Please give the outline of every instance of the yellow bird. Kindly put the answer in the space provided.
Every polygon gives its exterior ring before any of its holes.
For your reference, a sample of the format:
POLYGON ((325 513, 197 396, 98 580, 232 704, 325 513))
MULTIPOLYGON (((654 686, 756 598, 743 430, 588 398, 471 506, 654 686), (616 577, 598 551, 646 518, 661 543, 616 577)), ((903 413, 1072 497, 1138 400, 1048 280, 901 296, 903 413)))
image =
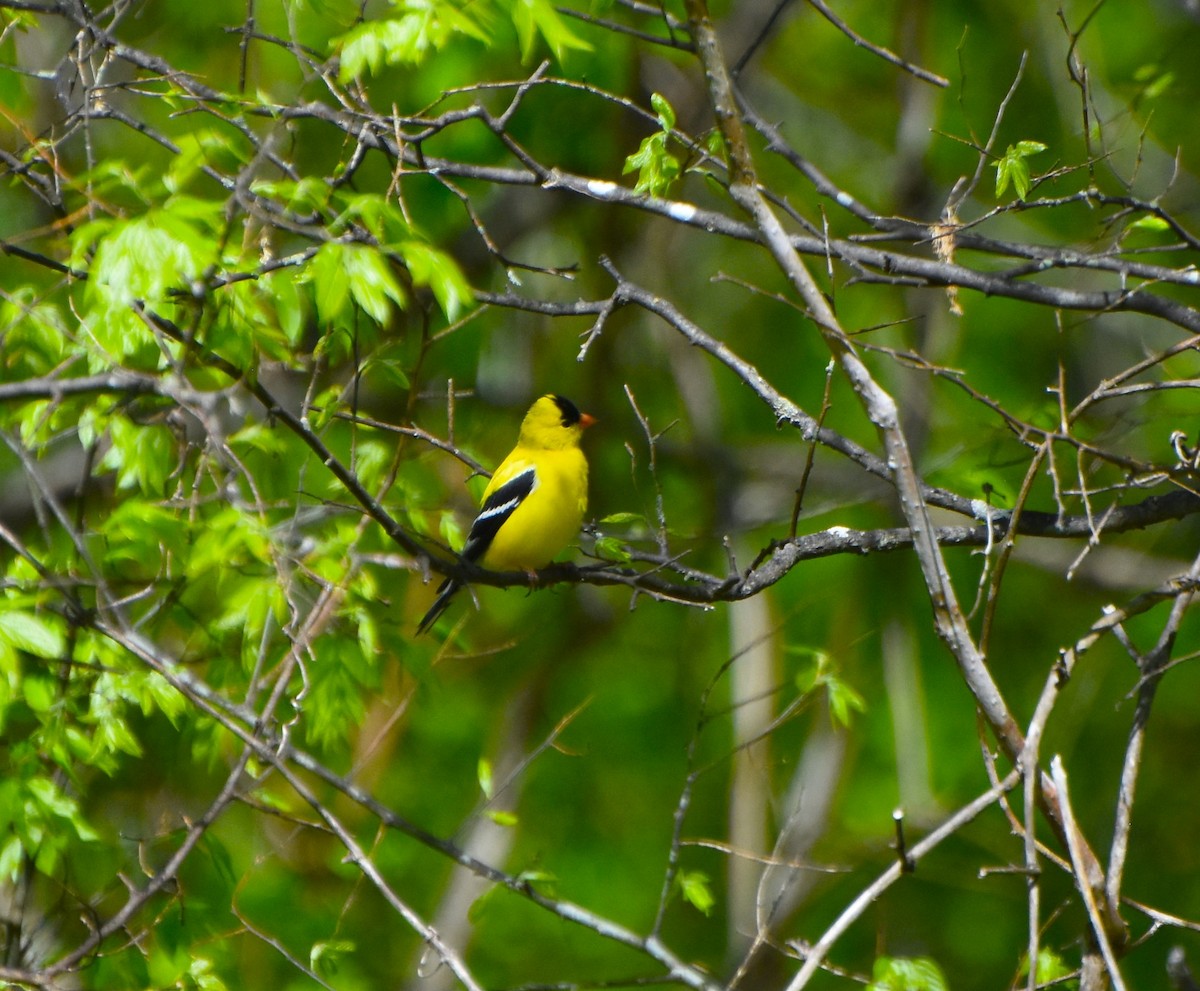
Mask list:
MULTIPOLYGON (((460 557, 494 571, 534 570, 548 564, 578 533, 587 505, 588 465, 580 446, 582 431, 596 421, 563 396, 548 394, 535 401, 523 418, 517 444, 496 470, 484 492, 481 508, 471 527, 460 557)), ((417 634, 427 631, 446 608, 463 582, 449 577, 440 586, 435 601, 418 625, 417 634)))

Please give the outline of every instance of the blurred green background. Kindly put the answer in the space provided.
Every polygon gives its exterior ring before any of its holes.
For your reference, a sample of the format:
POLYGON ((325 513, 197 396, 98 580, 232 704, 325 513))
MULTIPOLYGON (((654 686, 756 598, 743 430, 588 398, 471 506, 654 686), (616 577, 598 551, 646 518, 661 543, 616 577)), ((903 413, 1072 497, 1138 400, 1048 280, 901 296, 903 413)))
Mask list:
MULTIPOLYGON (((191 385, 216 397, 236 461, 215 451, 201 402, 171 422, 172 397, 85 396, 0 404, 3 523, 48 570, 40 576, 10 542, 3 550, 5 613, 35 617, 41 637, 4 627, 0 871, 10 924, 4 965, 34 971, 65 955, 168 859, 225 782, 240 746, 213 719, 169 694, 126 649, 63 616, 62 583, 94 605, 97 585, 121 596, 131 626, 230 701, 259 705, 323 590, 340 590, 330 618, 315 627, 273 719, 325 764, 410 821, 533 885, 646 935, 664 898, 663 943, 723 981, 737 974, 755 930, 763 858, 801 859, 771 939, 813 941, 895 856, 892 810, 902 806, 910 843, 988 787, 974 702, 935 632, 919 569, 909 552, 808 560, 754 600, 705 610, 587 583, 540 590, 477 588, 430 638, 412 638, 434 589, 302 444, 199 359, 175 356, 191 385), (662 891, 676 810, 688 790, 678 867, 694 886, 662 891), (804 696, 820 657, 835 687, 804 696), (829 691, 862 699, 838 720, 829 691), (66 522, 45 509, 48 490, 69 510, 66 522)), ((490 182, 485 167, 519 168, 515 147, 542 166, 633 187, 623 164, 654 129, 651 92, 671 103, 679 132, 667 145, 686 169, 669 196, 736 217, 714 167, 683 143, 712 131, 706 91, 692 55, 604 26, 610 20, 666 40, 662 16, 634 4, 600 3, 573 13, 534 3, 366 5, 367 23, 453 10, 475 28, 432 37, 429 49, 339 81, 324 59, 347 50, 361 7, 330 2, 255 4, 240 86, 246 6, 229 2, 132 7, 109 27, 120 40, 224 94, 199 108, 180 82, 90 54, 107 87, 88 120, 70 102, 72 23, 0 0, 3 243, 93 274, 88 283, 9 250, 0 255, 0 384, 123 366, 163 378, 175 369, 118 290, 131 283, 224 358, 295 405, 316 396, 319 434, 409 531, 455 542, 474 508, 469 468, 430 444, 331 416, 335 409, 450 438, 447 397, 454 390, 453 444, 489 468, 503 457, 532 398, 561 391, 601 421, 586 437, 597 530, 650 553, 660 490, 673 555, 718 576, 786 537, 809 448, 728 370, 648 313, 619 308, 577 361, 592 320, 434 299, 454 286, 560 302, 607 299, 614 285, 599 260, 673 303, 813 416, 821 412, 829 354, 766 253, 750 244, 540 183, 490 182), (337 235, 357 196, 378 197, 407 250, 434 247, 433 275, 376 273, 382 321, 357 296, 337 314, 313 259, 188 303, 176 274, 247 273, 337 235), (415 119, 480 106, 497 119, 543 57, 551 62, 498 136, 477 116, 422 139, 421 153, 480 171, 447 178, 369 151, 343 184, 354 132, 285 108, 358 106, 415 119), (180 256, 117 257, 116 238, 139 218, 158 225, 180 256), (229 178, 245 170, 298 226, 255 214, 198 164, 229 178), (258 159, 240 128, 256 135, 311 188, 258 159), (629 395, 658 436, 652 456, 629 395), (523 58, 522 16, 539 17, 523 58)), ((1040 141, 1027 205, 997 191, 989 163, 956 215, 983 237, 1183 268, 1196 258, 1167 231, 1134 223, 1152 202, 1188 228, 1197 222, 1198 22, 1184 3, 846 2, 836 11, 857 33, 948 79, 937 89, 856 46, 808 5, 790 4, 770 27, 760 4, 714 4, 713 13, 746 99, 806 159, 876 214, 932 223, 990 148, 1040 141)), ((258 761, 167 888, 81 964, 79 987, 443 987, 452 980, 291 788, 258 761)), ((1182 328, 1138 314, 1077 312, 973 293, 914 287, 814 257, 811 266, 874 373, 896 398, 925 480, 1011 509, 1033 452, 980 396, 1014 418, 1052 431, 1067 408, 1128 367, 1187 338, 1182 328), (911 351, 950 375, 914 368, 911 351)), ((465 884, 452 862, 306 775, 407 905, 454 939, 485 988, 620 986, 662 976, 652 960, 501 889, 465 884)), ((934 958, 951 987, 1011 985, 1029 941, 1022 842, 993 806, 883 895, 835 947, 830 962, 864 976, 878 956, 934 958)), ((1187 518, 1086 543, 1022 537, 1000 587, 988 641, 989 666, 1019 723, 1025 725, 1056 660, 1103 612, 1191 566, 1198 524, 1187 518)), ((1148 726, 1124 888, 1129 898, 1184 919, 1200 919, 1195 771, 1198 751, 1196 629, 1185 620, 1148 726)), ((1060 442, 1032 485, 1028 508, 1076 514, 1142 498, 1170 488, 1164 476, 1132 488, 1127 464, 1171 466, 1170 431, 1194 434, 1194 392, 1182 387, 1094 402, 1070 429, 1111 459, 1060 442)), ((1105 861, 1139 673, 1111 636, 1084 655, 1048 726, 1042 755, 1062 754, 1080 827, 1105 861)), ((820 448, 806 487, 798 532, 901 525, 889 489, 831 450, 820 448)), ((870 231, 756 141, 761 183, 820 232, 863 239, 870 231)), ((1088 923, 1069 877, 1048 863, 1042 877, 1042 942, 1075 968, 1088 923)), ((1161 930, 1143 910, 1125 909, 1137 943, 1122 965, 1129 987, 1162 986, 1168 947, 1195 949, 1194 924, 1161 930)), ((844 378, 833 375, 826 426, 876 452, 877 437, 844 378)), ((963 548, 945 552, 965 609, 994 559, 963 548)), ((783 987, 798 964, 774 947, 752 958, 741 986, 783 987)), ((1137 381, 1193 380, 1200 365, 1191 347, 1157 364, 1137 381)), ((1072 268, 1038 277, 1048 285, 1115 289, 1114 273, 1072 268)), ((1148 650, 1166 621, 1163 604, 1127 624, 1131 641, 1148 650)), ((958 263, 989 272, 1018 267, 1012 256, 960 249, 958 263)), ((1161 284, 1152 290, 1192 306, 1195 288, 1161 284)), ((889 238, 882 246, 932 259, 932 247, 889 238)))

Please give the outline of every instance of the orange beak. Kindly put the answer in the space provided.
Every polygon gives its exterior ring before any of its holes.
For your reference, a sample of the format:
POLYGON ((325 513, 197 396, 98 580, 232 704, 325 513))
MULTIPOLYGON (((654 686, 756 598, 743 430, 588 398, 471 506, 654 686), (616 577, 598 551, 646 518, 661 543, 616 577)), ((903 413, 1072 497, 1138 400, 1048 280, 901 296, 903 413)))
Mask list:
POLYGON ((580 416, 580 426, 585 429, 593 425, 597 422, 596 418, 586 413, 582 413, 580 416))

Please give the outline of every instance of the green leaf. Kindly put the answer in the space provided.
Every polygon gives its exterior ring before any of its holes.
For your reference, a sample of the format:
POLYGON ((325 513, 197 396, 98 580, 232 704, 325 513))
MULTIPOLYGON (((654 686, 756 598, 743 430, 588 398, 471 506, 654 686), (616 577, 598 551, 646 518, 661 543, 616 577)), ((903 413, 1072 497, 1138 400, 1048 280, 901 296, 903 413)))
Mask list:
POLYGON ((519 819, 516 813, 508 810, 492 810, 488 809, 485 814, 491 821, 500 826, 507 828, 515 827, 519 823, 519 819))
POLYGON ((852 686, 838 678, 830 676, 826 680, 826 687, 830 712, 831 716, 836 723, 848 728, 850 725, 852 712, 864 712, 866 708, 865 699, 852 686))
POLYGON ((704 144, 708 153, 719 160, 727 160, 728 156, 727 151, 727 147, 723 136, 719 130, 713 129, 708 132, 705 138, 704 144))
POLYGON ((465 543, 466 534, 456 515, 450 511, 445 511, 440 514, 438 531, 441 538, 450 548, 461 548, 465 543))
MULTIPOLYGON (((343 406, 341 401, 342 389, 341 385, 334 384, 319 392, 314 398, 312 409, 316 412, 310 416, 314 429, 321 431, 335 416, 343 406)), ((326 345, 334 339, 334 335, 325 335, 318 344, 318 353, 326 345)), ((346 335, 335 335, 340 337, 346 335)))
POLYGON ((500 890, 499 886, 492 884, 483 893, 472 902, 468 909, 468 921, 473 925, 477 925, 482 919, 496 897, 496 892, 500 890))
POLYGON ((305 324, 305 310, 297 281, 293 272, 289 270, 272 273, 260 280, 261 285, 273 305, 276 321, 285 338, 294 348, 299 342, 303 333, 305 324))
POLYGON ((1171 230, 1171 226, 1163 217, 1153 214, 1145 214, 1127 225, 1127 230, 1142 230, 1156 232, 1165 232, 1171 230))
MULTIPOLYGON (((227 505, 209 515, 194 535, 191 552, 186 561, 186 575, 191 579, 198 579, 210 572, 230 580, 238 573, 255 566, 261 566, 271 558, 269 538, 258 517, 251 513, 244 513, 235 506, 227 505)), ((228 606, 242 612, 246 607, 245 603, 229 602, 228 606)), ((268 584, 274 584, 273 570, 268 584)))
POLYGON ((522 61, 530 61, 538 35, 542 37, 558 61, 563 62, 569 50, 592 51, 592 46, 573 32, 549 0, 511 0, 512 5, 511 12, 513 23, 517 31, 522 61))
POLYGON ((227 985, 216 972, 212 961, 204 957, 194 957, 190 962, 188 968, 188 974, 197 991, 227 991, 227 985))
POLYGON ((407 296, 390 268, 388 259, 377 249, 362 245, 346 245, 342 257, 342 262, 347 276, 350 294, 361 309, 377 324, 384 325, 389 321, 391 314, 389 300, 402 310, 407 302, 407 296))
POLYGON ((188 710, 188 704, 185 696, 160 673, 152 671, 145 671, 141 681, 142 694, 138 700, 145 715, 156 709, 164 714, 173 725, 178 726, 182 715, 188 710))
POLYGON ((650 102, 657 115, 663 131, 671 131, 676 125, 676 114, 668 100, 658 92, 651 94, 650 102))
POLYGON ((641 514, 630 512, 618 512, 604 517, 598 522, 602 525, 614 525, 614 526, 635 524, 644 526, 646 522, 645 517, 641 514))
MULTIPOLYGON (((36 800, 38 807, 37 814, 45 817, 54 817, 67 823, 72 827, 78 839, 87 842, 95 841, 99 835, 83 818, 76 800, 65 794, 57 784, 48 778, 39 776, 29 780, 26 784, 29 794, 36 800)), ((42 820, 49 823, 48 818, 42 820)))
POLYGON ((170 930, 160 936, 161 944, 155 947, 155 952, 146 955, 147 970, 153 987, 180 989, 188 986, 184 979, 195 961, 187 948, 176 940, 170 940, 170 930))
POLYGON ((386 65, 404 62, 419 62, 424 56, 424 48, 428 46, 405 30, 406 26, 396 19, 364 23, 336 39, 334 44, 340 47, 338 78, 344 83, 368 73, 375 74, 386 65))
POLYGON ((553 895, 558 877, 551 872, 539 869, 533 868, 521 871, 517 876, 518 883, 533 888, 540 886, 543 893, 553 895))
POLYGON ((877 958, 873 967, 873 978, 866 991, 947 991, 947 984, 944 976, 936 962, 930 958, 893 958, 884 956, 877 958))
POLYGON ((363 377, 374 374, 383 381, 384 387, 399 390, 407 390, 411 384, 402 350, 402 346, 398 344, 386 345, 366 360, 361 367, 363 377))
POLYGON ((232 446, 240 446, 270 455, 281 456, 287 451, 287 442, 278 430, 263 422, 253 421, 228 436, 228 443, 232 446))
POLYGON ((332 977, 337 974, 340 963, 340 959, 356 950, 356 944, 350 940, 333 940, 315 942, 310 951, 310 966, 313 971, 325 977, 332 977))
POLYGON ((179 153, 173 158, 163 181, 165 188, 172 193, 179 193, 207 167, 228 174, 236 173, 248 160, 245 147, 237 145, 228 132, 207 128, 203 128, 182 134, 178 141, 179 153))
POLYGON ((44 659, 61 659, 65 651, 65 638, 60 617, 49 617, 18 610, 0 612, 0 642, 44 659))
POLYGON ((422 241, 410 240, 401 244, 398 249, 415 285, 429 287, 443 312, 450 321, 456 320, 474 301, 474 292, 455 260, 444 252, 422 241))
POLYGON ((705 873, 698 871, 681 871, 676 876, 675 883, 684 900, 705 915, 710 915, 715 905, 715 897, 712 892, 709 878, 705 873))
POLYGON ((865 699, 848 683, 841 679, 836 662, 825 650, 803 646, 788 646, 786 652, 812 658, 812 664, 800 670, 795 679, 798 690, 804 695, 818 690, 825 690, 831 719, 843 726, 849 726, 854 712, 863 712, 867 709, 865 699))
MULTIPOLYGON (((163 299, 168 288, 185 288, 213 259, 214 247, 207 234, 183 215, 183 211, 156 210, 138 218, 118 225, 97 245, 87 286, 93 294, 118 305, 126 305, 133 299, 156 301, 163 299)), ((178 200, 175 205, 195 204, 195 200, 178 200)))
POLYGON ((1157 64, 1151 63, 1139 67, 1134 73, 1134 80, 1141 86, 1140 95, 1142 99, 1155 99, 1163 95, 1175 81, 1175 77, 1172 72, 1163 70, 1157 64))
POLYGON ((309 176, 296 181, 256 179, 251 184, 251 190, 258 196, 276 199, 290 211, 299 213, 320 211, 325 209, 329 201, 331 192, 329 184, 319 177, 309 176))
POLYGON ((643 193, 662 198, 667 196, 671 187, 680 174, 681 168, 679 160, 667 150, 667 132, 659 132, 642 140, 637 152, 627 157, 623 169, 624 175, 637 169, 638 178, 633 191, 639 194, 643 193))
POLYGON ((369 72, 374 75, 386 66, 422 64, 432 51, 442 49, 456 36, 470 37, 487 45, 491 45, 491 34, 481 17, 482 7, 478 4, 465 4, 461 7, 447 0, 403 0, 396 4, 401 16, 364 23, 335 39, 333 44, 340 54, 339 78, 345 82, 369 72))
POLYGON ((477 766, 477 778, 481 791, 486 799, 490 800, 493 796, 494 781, 493 776, 493 767, 490 761, 485 757, 480 757, 477 766))
POLYGON ((638 170, 638 179, 633 192, 646 193, 658 197, 665 197, 681 172, 681 162, 667 149, 676 120, 675 113, 669 102, 661 94, 655 93, 651 95, 651 103, 658 116, 660 131, 642 140, 637 152, 627 157, 623 169, 623 174, 638 170))
POLYGON ((22 695, 26 703, 33 712, 40 715, 48 713, 54 705, 57 694, 54 681, 50 678, 27 676, 21 682, 22 695))
POLYGON ((373 488, 382 483, 388 473, 393 467, 395 452, 392 446, 377 440, 368 440, 359 443, 354 464, 354 470, 360 481, 369 488, 373 488))
POLYGON ((11 836, 0 850, 0 878, 13 885, 17 884, 25 866, 25 850, 19 836, 11 836))
POLYGON ((1014 145, 1009 145, 1004 155, 991 166, 997 169, 996 195, 999 200, 1011 183, 1019 199, 1023 201, 1028 193, 1031 185, 1030 171, 1025 159, 1046 150, 1047 146, 1039 141, 1023 140, 1014 145))
POLYGON ((340 215, 332 222, 331 227, 339 231, 348 231, 354 222, 361 224, 382 246, 394 245, 411 236, 413 232, 395 200, 377 193, 356 193, 337 197, 343 208, 340 215))
POLYGON ((186 532, 175 512, 162 506, 133 498, 120 500, 97 528, 103 539, 103 559, 106 564, 118 566, 130 579, 135 575, 150 577, 160 574, 165 558, 184 549, 186 532))
POLYGON ((117 471, 119 489, 139 488, 143 494, 150 496, 162 496, 167 479, 175 469, 177 454, 173 436, 165 426, 136 424, 122 417, 114 417, 109 423, 109 436, 112 444, 99 465, 102 469, 117 471))
POLYGON ((32 286, 18 286, 8 291, 0 301, 0 327, 4 327, 3 354, 0 363, 0 377, 9 382, 48 375, 69 353, 67 324, 59 307, 41 299, 32 286))
POLYGON ((326 242, 308 264, 307 273, 313 285, 315 302, 318 320, 325 324, 337 323, 347 315, 350 296, 348 274, 343 263, 346 245, 336 242, 326 242))
MULTIPOLYGON (((124 707, 118 694, 111 690, 111 676, 101 676, 107 684, 98 683, 90 698, 89 717, 95 727, 89 761, 103 764, 105 758, 111 758, 121 753, 136 757, 141 756, 143 750, 124 717, 124 707)), ((115 770, 115 763, 110 761, 105 767, 109 770, 115 770)))
MULTIPOLYGON (((1053 984, 1067 991, 1073 991, 1078 988, 1080 983, 1077 978, 1067 980, 1068 976, 1076 972, 1076 968, 1072 967, 1061 955, 1046 947, 1039 947, 1035 978, 1039 986, 1053 984)), ((1019 976, 1025 977, 1028 973, 1028 957, 1023 955, 1019 976)))
POLYGON ((365 657, 354 639, 344 638, 322 638, 312 646, 314 657, 307 672, 308 698, 305 705, 304 731, 309 740, 322 747, 341 748, 351 734, 361 726, 365 715, 364 691, 377 685, 379 669, 372 659, 365 657))
POLYGON ((594 548, 597 555, 605 560, 628 565, 632 560, 631 555, 620 538, 613 536, 600 537, 595 541, 594 548))

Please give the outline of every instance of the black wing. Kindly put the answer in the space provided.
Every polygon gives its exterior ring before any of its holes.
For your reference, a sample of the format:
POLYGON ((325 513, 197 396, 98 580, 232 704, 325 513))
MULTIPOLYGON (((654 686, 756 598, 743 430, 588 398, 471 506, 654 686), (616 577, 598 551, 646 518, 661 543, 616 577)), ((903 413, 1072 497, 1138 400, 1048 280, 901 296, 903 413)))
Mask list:
MULTIPOLYGON (((516 509, 536 487, 536 469, 531 465, 490 494, 485 501, 471 527, 461 557, 470 562, 478 561, 490 546, 496 534, 516 509)), ((452 597, 462 586, 462 581, 448 577, 439 588, 435 601, 418 625, 417 631, 418 635, 427 631, 448 606, 452 597)))
POLYGON ((530 494, 536 486, 536 468, 531 465, 495 490, 487 497, 471 527, 461 556, 468 561, 478 561, 491 545, 496 534, 517 508, 530 494))

